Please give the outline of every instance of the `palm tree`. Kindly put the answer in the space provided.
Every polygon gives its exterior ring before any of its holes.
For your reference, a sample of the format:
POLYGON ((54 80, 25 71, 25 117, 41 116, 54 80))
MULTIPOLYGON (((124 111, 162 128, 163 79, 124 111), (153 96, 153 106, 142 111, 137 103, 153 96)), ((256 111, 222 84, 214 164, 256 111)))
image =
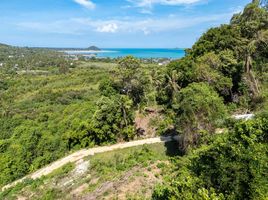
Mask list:
POLYGON ((126 96, 121 95, 119 99, 117 99, 117 102, 119 106, 123 117, 124 125, 127 126, 128 126, 129 122, 129 117, 128 119, 129 114, 128 113, 130 112, 132 105, 132 101, 126 96))
POLYGON ((252 3, 259 5, 260 5, 267 8, 268 4, 267 6, 268 2, 268 0, 252 0, 252 3))
POLYGON ((171 95, 172 101, 176 99, 175 98, 176 93, 178 93, 181 88, 178 84, 178 80, 179 76, 176 70, 173 70, 166 74, 167 80, 167 84, 166 88, 168 88, 171 93, 171 95))
POLYGON ((257 34, 258 42, 264 44, 267 48, 268 46, 268 30, 262 30, 264 31, 259 31, 257 34))
POLYGON ((259 85, 257 80, 255 77, 253 71, 252 73, 253 63, 253 55, 256 51, 258 45, 263 44, 268 47, 268 31, 266 30, 264 31, 260 31, 257 33, 256 33, 254 38, 250 41, 248 43, 244 48, 244 52, 245 60, 244 69, 246 76, 246 78, 250 85, 250 88, 253 93, 253 94, 255 97, 259 95, 259 85))
POLYGON ((260 5, 258 4, 260 4, 260 0, 252 0, 252 3, 260 5))
POLYGON ((247 50, 245 58, 245 63, 244 65, 246 78, 249 83, 250 88, 253 93, 254 98, 255 97, 259 95, 259 87, 258 82, 255 77, 255 76, 252 71, 252 65, 253 67, 252 60, 252 53, 248 50, 247 50))
MULTIPOLYGON (((152 87, 152 88, 154 95, 153 99, 154 103, 154 106, 158 104, 157 103, 156 96, 158 87, 162 86, 161 85, 161 77, 159 75, 157 70, 153 69, 150 74, 149 77, 150 84, 152 87)), ((148 106, 148 101, 147 104, 148 106)))

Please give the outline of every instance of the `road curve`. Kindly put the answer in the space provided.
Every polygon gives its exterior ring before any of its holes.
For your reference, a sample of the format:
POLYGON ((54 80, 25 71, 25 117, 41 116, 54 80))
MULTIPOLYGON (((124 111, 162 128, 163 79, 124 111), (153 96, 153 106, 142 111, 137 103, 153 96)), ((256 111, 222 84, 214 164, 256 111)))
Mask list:
POLYGON ((138 146, 146 144, 151 144, 164 142, 169 142, 174 140, 178 140, 180 138, 177 136, 168 136, 166 137, 158 137, 139 140, 132 141, 130 142, 120 143, 109 146, 98 147, 87 149, 83 149, 69 155, 52 163, 49 165, 40 169, 37 171, 7 185, 3 187, 2 186, 2 191, 14 186, 19 183, 23 182, 26 179, 36 179, 40 178, 49 174, 55 170, 71 162, 72 163, 76 162, 88 156, 93 155, 97 153, 102 153, 115 150, 118 149, 123 149, 125 148, 138 146))

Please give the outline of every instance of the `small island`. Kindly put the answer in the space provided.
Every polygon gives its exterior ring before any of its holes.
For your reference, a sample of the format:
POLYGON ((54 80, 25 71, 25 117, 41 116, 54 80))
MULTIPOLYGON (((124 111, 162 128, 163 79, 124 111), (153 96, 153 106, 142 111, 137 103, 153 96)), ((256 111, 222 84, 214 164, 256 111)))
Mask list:
POLYGON ((89 47, 85 50, 97 51, 101 51, 101 49, 95 46, 91 46, 89 47))

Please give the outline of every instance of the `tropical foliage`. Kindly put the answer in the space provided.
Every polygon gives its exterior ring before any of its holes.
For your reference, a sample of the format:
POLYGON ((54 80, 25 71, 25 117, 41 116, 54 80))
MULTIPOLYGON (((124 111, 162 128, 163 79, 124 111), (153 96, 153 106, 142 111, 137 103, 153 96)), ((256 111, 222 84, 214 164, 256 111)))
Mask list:
MULTIPOLYGON (((228 199, 267 199, 268 195, 267 178, 268 169, 266 164, 268 160, 267 151, 268 147, 267 134, 267 111, 263 113, 260 118, 244 122, 229 123, 229 130, 225 129, 225 133, 213 135, 197 134, 202 130, 215 132, 215 129, 211 129, 220 120, 224 116, 218 117, 223 111, 219 98, 215 92, 224 99, 224 102, 231 112, 234 108, 245 111, 256 111, 262 107, 266 108, 267 86, 267 58, 268 42, 267 38, 268 22, 267 2, 254 1, 246 6, 243 12, 236 15, 232 18, 230 25, 224 25, 220 27, 211 29, 203 35, 191 49, 187 50, 188 54, 185 58, 172 64, 174 69, 179 74, 191 71, 191 78, 184 82, 187 86, 178 92, 178 99, 171 104, 177 113, 178 126, 182 129, 184 138, 188 138, 188 142, 199 136, 198 142, 188 146, 188 151, 185 156, 176 160, 173 167, 173 173, 167 175, 165 182, 155 188, 153 199, 211 199, 215 200, 228 199), (188 62, 188 70, 179 70, 188 62), (190 79, 197 83, 191 83, 190 79), (210 89, 214 87, 214 92, 210 89)), ((179 79, 175 82, 179 85, 183 79, 179 79)))
POLYGON ((178 157, 170 168, 174 172, 167 175, 166 181, 155 189, 153 199, 264 199, 268 197, 267 168, 267 112, 262 114, 257 120, 233 124, 232 120, 226 120, 231 114, 238 113, 258 112, 268 108, 268 20, 267 1, 255 0, 245 7, 244 11, 233 16, 230 23, 209 30, 201 36, 191 49, 187 49, 185 58, 171 61, 167 66, 159 66, 130 56, 119 59, 91 59, 79 58, 77 62, 63 54, 51 50, 13 47, 0 44, 0 187, 61 157, 70 151, 86 147, 130 140, 138 136, 135 126, 135 115, 149 111, 160 117, 162 123, 155 123, 156 133, 166 134, 167 127, 182 138, 181 149, 184 153, 184 157, 178 157), (215 134, 217 128, 224 128, 225 133, 215 134))
POLYGON ((268 131, 267 123, 267 119, 257 119, 259 120, 237 123, 228 133, 211 138, 211 142, 193 151, 183 158, 177 160, 175 164, 176 168, 173 174, 168 177, 165 187, 160 185, 155 189, 153 197, 155 199, 242 199, 266 199, 268 194, 267 179, 268 168, 266 164, 268 160, 267 152, 268 146, 267 135, 268 131))

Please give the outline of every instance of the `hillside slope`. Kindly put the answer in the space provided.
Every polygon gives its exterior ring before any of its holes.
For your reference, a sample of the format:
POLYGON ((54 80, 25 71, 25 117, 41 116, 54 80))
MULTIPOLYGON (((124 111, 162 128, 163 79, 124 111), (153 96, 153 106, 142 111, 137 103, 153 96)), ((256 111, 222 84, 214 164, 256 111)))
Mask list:
POLYGON ((69 163, 47 175, 35 180, 26 179, 25 182, 19 184, 15 187, 0 193, 0 199, 52 199, 112 199, 116 198, 123 199, 135 199, 140 198, 145 199, 150 198, 155 184, 161 182, 163 177, 165 167, 170 165, 170 158, 176 155, 177 148, 177 144, 173 142, 169 142, 164 145, 164 143, 154 144, 111 151, 109 152, 92 155, 80 160, 74 164, 69 163))

